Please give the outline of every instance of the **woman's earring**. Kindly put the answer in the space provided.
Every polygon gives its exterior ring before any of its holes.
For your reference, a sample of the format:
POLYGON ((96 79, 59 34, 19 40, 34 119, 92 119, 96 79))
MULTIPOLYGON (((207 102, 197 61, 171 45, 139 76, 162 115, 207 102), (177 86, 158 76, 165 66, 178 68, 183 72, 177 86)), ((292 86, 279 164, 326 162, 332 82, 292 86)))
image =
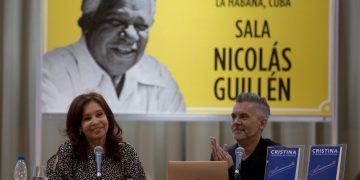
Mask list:
POLYGON ((81 137, 82 133, 81 129, 79 129, 79 130, 79 134, 81 137))

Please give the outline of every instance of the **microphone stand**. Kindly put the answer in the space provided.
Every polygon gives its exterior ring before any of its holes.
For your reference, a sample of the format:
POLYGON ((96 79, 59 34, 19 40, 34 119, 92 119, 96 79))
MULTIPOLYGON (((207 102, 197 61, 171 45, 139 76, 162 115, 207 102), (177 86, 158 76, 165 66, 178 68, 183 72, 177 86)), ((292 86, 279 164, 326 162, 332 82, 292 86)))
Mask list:
POLYGON ((98 180, 102 180, 101 175, 101 173, 99 172, 96 173, 96 178, 94 179, 98 180))
POLYGON ((102 180, 101 176, 101 172, 97 170, 96 174, 96 178, 94 179, 98 180, 102 180))
POLYGON ((240 173, 238 169, 236 169, 234 175, 234 180, 241 180, 241 178, 240 173))
POLYGON ((236 159, 235 166, 234 179, 237 180, 241 180, 240 171, 241 167, 242 157, 243 156, 245 151, 243 147, 240 146, 235 149, 235 155, 236 159))
POLYGON ((100 146, 96 146, 94 149, 95 158, 96 164, 96 180, 101 180, 101 170, 102 156, 104 152, 103 148, 100 146))

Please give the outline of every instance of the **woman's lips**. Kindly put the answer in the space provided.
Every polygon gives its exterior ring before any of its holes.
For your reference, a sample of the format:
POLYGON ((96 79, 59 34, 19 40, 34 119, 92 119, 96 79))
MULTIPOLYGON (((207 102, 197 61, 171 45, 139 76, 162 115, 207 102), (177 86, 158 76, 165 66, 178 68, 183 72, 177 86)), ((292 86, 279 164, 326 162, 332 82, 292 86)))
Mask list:
POLYGON ((96 133, 100 131, 102 128, 103 127, 96 127, 91 130, 91 131, 96 133))

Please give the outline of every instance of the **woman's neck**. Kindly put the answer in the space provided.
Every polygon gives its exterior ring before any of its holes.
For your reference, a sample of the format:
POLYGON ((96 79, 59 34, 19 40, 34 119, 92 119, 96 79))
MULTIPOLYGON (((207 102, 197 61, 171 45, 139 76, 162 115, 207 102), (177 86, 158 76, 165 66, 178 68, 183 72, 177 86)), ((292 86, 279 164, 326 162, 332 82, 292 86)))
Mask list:
POLYGON ((96 140, 98 141, 91 140, 93 141, 88 141, 88 143, 91 149, 93 149, 97 146, 101 146, 105 151, 105 140, 96 140))

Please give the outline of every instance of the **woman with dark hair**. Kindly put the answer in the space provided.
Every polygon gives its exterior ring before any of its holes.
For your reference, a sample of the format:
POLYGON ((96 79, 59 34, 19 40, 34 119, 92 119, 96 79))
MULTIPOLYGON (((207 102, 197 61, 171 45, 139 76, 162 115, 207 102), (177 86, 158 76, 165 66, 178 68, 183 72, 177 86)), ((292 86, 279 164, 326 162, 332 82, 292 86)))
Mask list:
POLYGON ((145 173, 135 150, 130 144, 123 142, 122 135, 122 130, 116 121, 114 115, 105 100, 100 94, 94 93, 81 94, 73 100, 68 111, 66 123, 66 132, 69 139, 64 142, 59 148, 58 152, 49 159, 47 163, 47 172, 49 179, 95 179, 96 175, 96 164, 94 150, 95 146, 101 146, 104 152, 101 169, 101 179, 132 179, 141 180, 146 179, 145 173))

